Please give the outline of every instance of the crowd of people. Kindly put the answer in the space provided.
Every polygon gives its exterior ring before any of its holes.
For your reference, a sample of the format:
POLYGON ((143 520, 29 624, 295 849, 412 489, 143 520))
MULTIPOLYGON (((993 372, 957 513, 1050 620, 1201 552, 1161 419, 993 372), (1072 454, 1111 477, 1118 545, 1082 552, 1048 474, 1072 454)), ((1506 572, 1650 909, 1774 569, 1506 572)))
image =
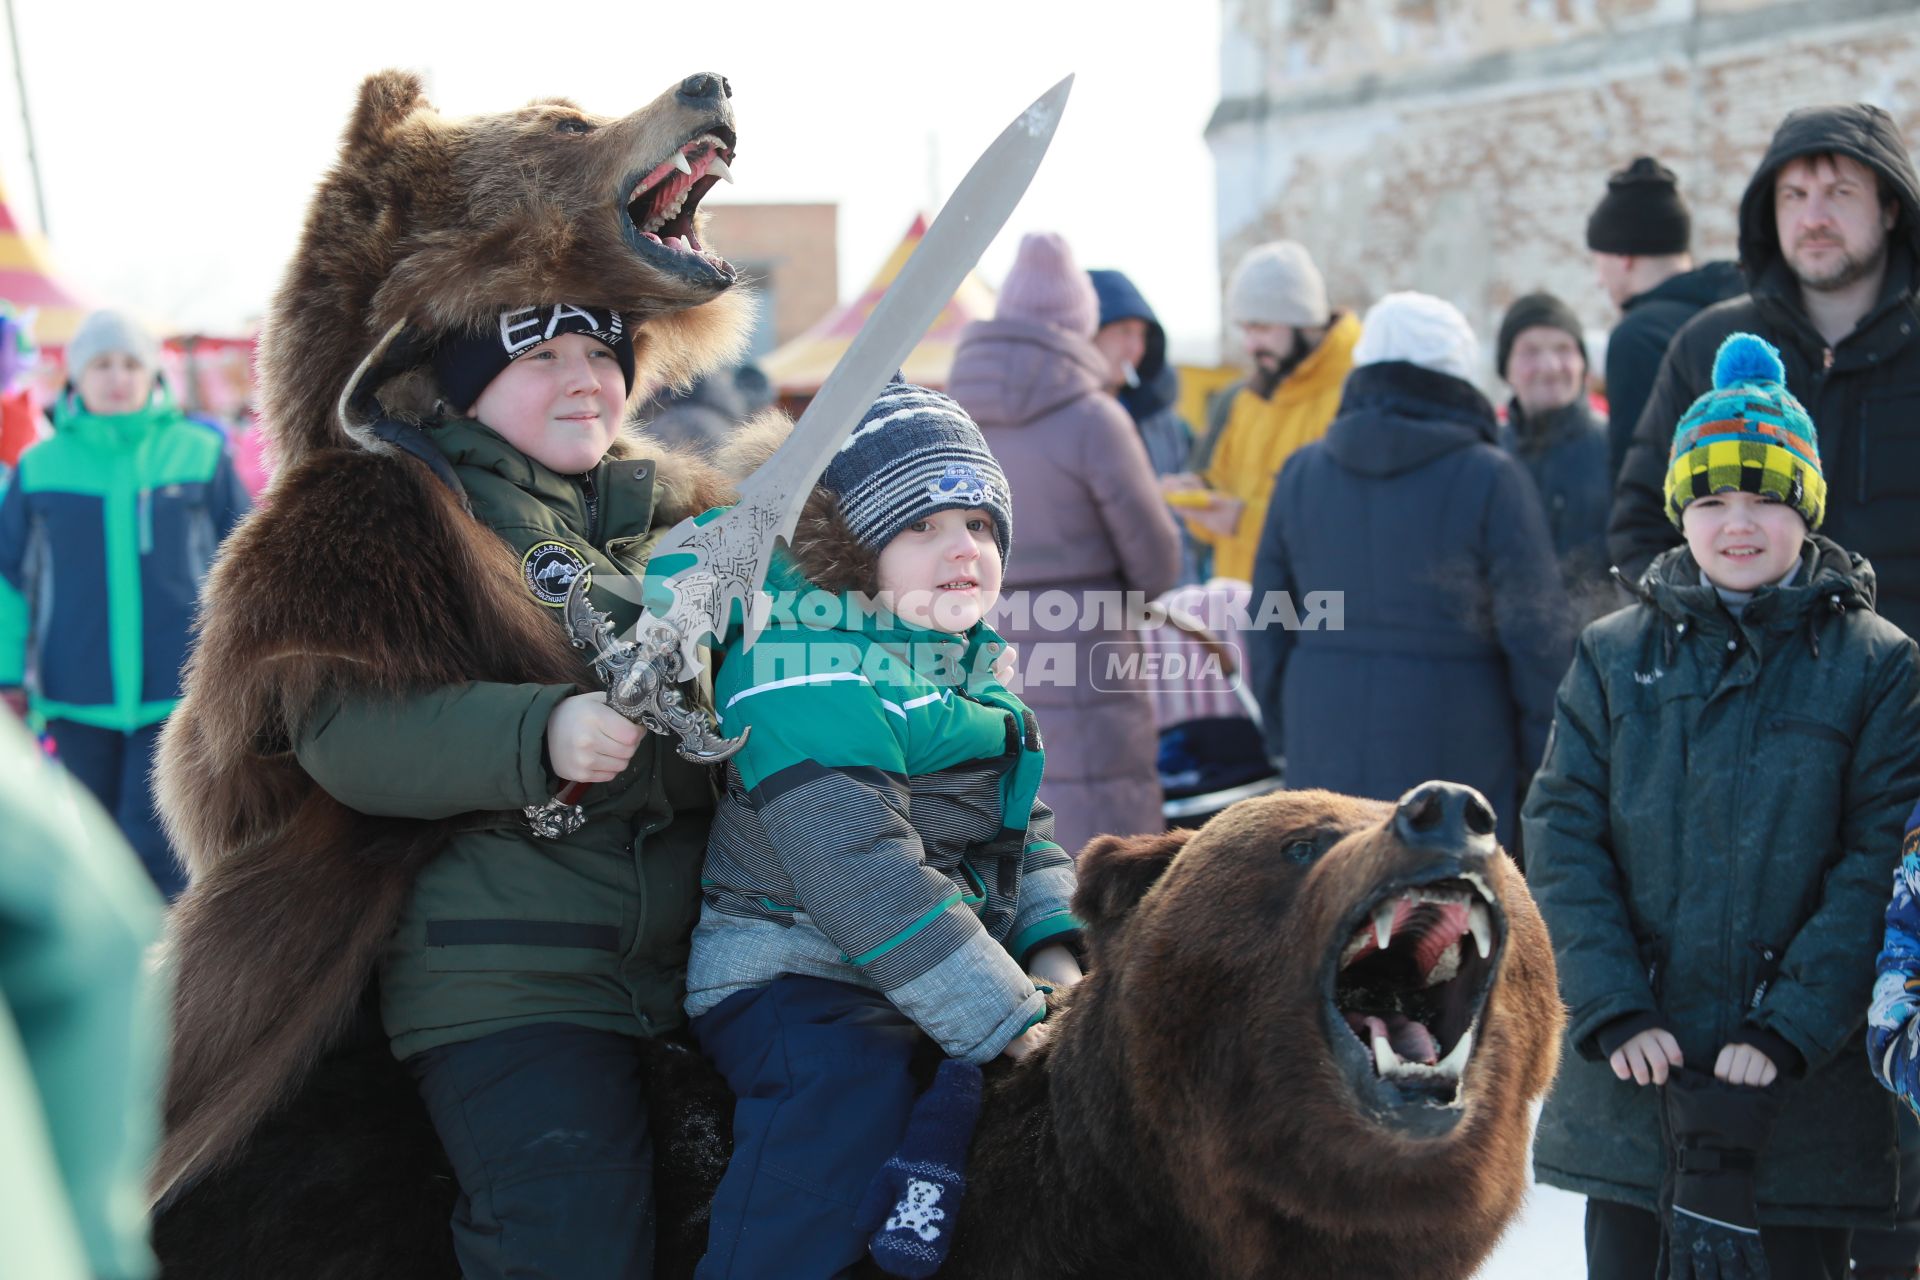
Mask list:
MULTIPOLYGON (((771 582, 840 599, 831 626, 793 626, 719 652, 712 701, 722 731, 748 744, 710 781, 592 693, 455 661, 458 679, 397 693, 375 674, 310 687, 279 748, 298 781, 378 837, 463 816, 409 886, 378 964, 381 1027, 418 1088, 462 1190, 452 1234, 466 1276, 648 1274, 652 1143, 632 1045, 683 1024, 741 1101, 700 1275, 837 1274, 865 1254, 915 1267, 939 1232, 909 1240, 868 1186, 891 1155, 958 1213, 965 1143, 913 1147, 998 1058, 1022 1059, 1046 1043, 1047 998, 1082 976, 1072 855, 1099 834, 1160 828, 1162 751, 1135 612, 1106 606, 1215 584, 1259 618, 1238 635, 1268 757, 1288 785, 1391 800, 1431 777, 1467 782, 1486 797, 1550 927, 1569 1013, 1568 1052, 1537 1132, 1538 1177, 1586 1197, 1589 1275, 1641 1278, 1710 1254, 1725 1275, 1877 1280, 1920 1275, 1920 1136, 1898 1118, 1920 1095, 1920 459, 1920 179, 1890 116, 1863 104, 1792 112, 1741 198, 1739 262, 1697 262, 1676 175, 1648 156, 1609 176, 1584 231, 1597 281, 1621 313, 1598 371, 1574 308, 1545 291, 1515 298, 1492 339, 1501 405, 1484 393, 1482 342, 1452 302, 1410 289, 1342 309, 1302 242, 1260 244, 1231 271, 1224 302, 1250 368, 1197 426, 1181 419, 1164 328, 1122 271, 1083 268, 1061 235, 1026 236, 990 318, 966 330, 944 391, 892 383, 851 430, 771 582), (579 828, 548 839, 484 816, 537 806, 562 783, 595 788, 579 828), (920 1099, 909 1064, 930 1042, 948 1061, 920 1099), (1265 601, 1332 597, 1338 613, 1266 610, 1265 601)), ((224 438, 174 407, 151 338, 119 313, 99 312, 66 349, 71 381, 0 495, 0 692, 113 818, 164 898, 189 890, 151 788, 156 741, 181 698, 198 602, 223 540, 250 511, 224 438)), ((636 374, 633 327, 618 311, 508 298, 496 330, 414 334, 446 411, 409 445, 515 559, 594 575, 593 600, 627 626, 638 614, 601 582, 645 573, 648 541, 670 514, 621 433, 636 374)), ((726 374, 650 408, 671 434, 708 448, 765 401, 764 386, 726 374)), ((97 1275, 139 1275, 105 1225, 86 1226, 97 1275)), ((113 898, 124 951, 152 936, 152 919, 113 898)))

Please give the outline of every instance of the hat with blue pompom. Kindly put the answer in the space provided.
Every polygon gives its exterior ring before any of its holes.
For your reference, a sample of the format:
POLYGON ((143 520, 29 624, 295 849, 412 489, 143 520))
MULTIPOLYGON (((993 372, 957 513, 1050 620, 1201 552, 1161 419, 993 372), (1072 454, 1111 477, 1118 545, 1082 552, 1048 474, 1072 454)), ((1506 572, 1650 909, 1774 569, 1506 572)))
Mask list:
POLYGON ((1785 373, 1777 348, 1755 334, 1733 333, 1722 343, 1713 365, 1713 389, 1699 397, 1679 420, 1673 441, 1665 486, 1667 515, 1679 527, 1686 507, 1697 498, 1734 491, 1766 495, 1791 506, 1803 516, 1810 530, 1820 527, 1826 508, 1827 486, 1821 469, 1816 429, 1805 409, 1784 385, 1785 373))

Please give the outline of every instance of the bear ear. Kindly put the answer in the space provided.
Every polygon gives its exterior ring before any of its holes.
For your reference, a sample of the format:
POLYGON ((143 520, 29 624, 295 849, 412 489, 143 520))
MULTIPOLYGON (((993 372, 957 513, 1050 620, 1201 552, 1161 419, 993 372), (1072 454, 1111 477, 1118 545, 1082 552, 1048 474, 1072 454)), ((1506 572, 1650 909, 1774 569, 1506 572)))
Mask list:
POLYGON ((1126 915, 1160 878, 1194 832, 1188 829, 1177 829, 1166 833, 1138 836, 1101 835, 1087 845, 1077 859, 1078 887, 1073 900, 1073 912, 1088 928, 1098 928, 1126 915))
POLYGON ((431 109, 425 98, 423 81, 416 73, 390 69, 370 75, 362 84, 358 101, 347 131, 347 149, 385 144, 398 125, 420 109, 431 109))

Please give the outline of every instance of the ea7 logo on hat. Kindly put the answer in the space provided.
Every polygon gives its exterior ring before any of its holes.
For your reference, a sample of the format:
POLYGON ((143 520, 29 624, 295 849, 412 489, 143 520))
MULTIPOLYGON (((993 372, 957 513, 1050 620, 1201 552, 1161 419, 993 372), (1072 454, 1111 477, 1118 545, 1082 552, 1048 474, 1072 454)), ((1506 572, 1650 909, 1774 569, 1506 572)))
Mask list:
POLYGON ((927 484, 927 493, 930 498, 939 502, 961 502, 972 507, 984 507, 990 499, 993 487, 971 464, 957 463, 946 467, 942 475, 927 484))
POLYGON ((499 331, 503 350, 512 357, 561 333, 580 332, 600 337, 608 346, 617 346, 623 334, 624 322, 619 312, 610 311, 604 324, 591 310, 563 303, 550 306, 526 306, 503 311, 498 316, 499 331))
POLYGON ((577 576, 585 574, 590 585, 590 570, 584 558, 571 547, 561 541, 547 540, 535 544, 523 555, 522 566, 523 578, 534 597, 544 605, 557 608, 564 604, 569 590, 577 576))

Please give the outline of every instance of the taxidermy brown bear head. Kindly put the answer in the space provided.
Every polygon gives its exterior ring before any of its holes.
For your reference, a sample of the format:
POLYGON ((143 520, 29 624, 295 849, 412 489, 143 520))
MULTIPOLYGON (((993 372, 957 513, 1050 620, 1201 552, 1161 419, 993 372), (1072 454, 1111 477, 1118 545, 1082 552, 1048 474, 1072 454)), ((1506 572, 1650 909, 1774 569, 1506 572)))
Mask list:
POLYGON ((634 326, 637 366, 633 399, 736 358, 746 336, 751 303, 734 290, 736 270, 702 242, 699 201, 728 171, 738 145, 729 83, 716 73, 692 74, 628 117, 591 116, 563 98, 540 100, 516 111, 458 119, 443 118, 426 100, 416 75, 386 70, 365 80, 335 165, 315 192, 304 231, 262 335, 261 404, 284 470, 313 450, 355 445, 354 430, 377 408, 413 420, 432 414, 438 393, 425 369, 424 335, 488 324, 506 306, 563 302, 622 311, 634 326))
POLYGON ((1091 1042, 1059 1031, 1052 1069, 1057 1079, 1071 1056, 1093 1053, 1127 1063, 1110 1094, 1129 1098, 1133 1132, 1164 1166, 1219 1275, 1274 1275, 1273 1259, 1290 1258, 1288 1274, 1465 1277, 1477 1267, 1525 1195, 1531 1105, 1551 1083, 1564 1018, 1547 931, 1519 873, 1494 841, 1494 812, 1472 788, 1430 781, 1391 804, 1316 791, 1288 791, 1234 805, 1196 832, 1096 839, 1080 856, 1075 912, 1087 923, 1092 966, 1071 999, 1076 1022, 1097 1002, 1101 1035, 1091 1042))

